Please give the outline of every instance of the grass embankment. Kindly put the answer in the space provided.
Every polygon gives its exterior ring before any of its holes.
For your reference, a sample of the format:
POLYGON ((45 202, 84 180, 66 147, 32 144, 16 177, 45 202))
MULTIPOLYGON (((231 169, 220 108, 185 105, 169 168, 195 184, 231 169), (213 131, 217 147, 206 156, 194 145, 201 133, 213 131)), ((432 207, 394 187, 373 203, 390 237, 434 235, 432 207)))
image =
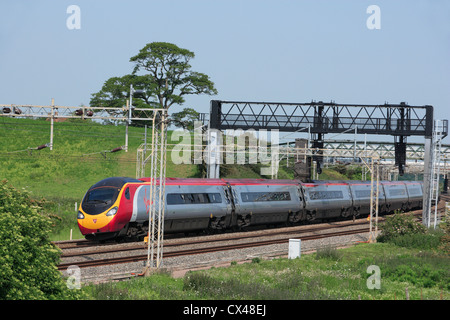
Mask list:
MULTIPOLYGON (((125 144, 125 125, 103 125, 92 121, 70 120, 54 123, 54 133, 53 150, 47 147, 36 151, 37 147, 50 142, 50 121, 43 119, 21 119, 0 117, 0 136, 2 140, 0 147, 0 179, 5 179, 16 188, 28 190, 33 198, 46 198, 46 209, 57 217, 52 240, 65 240, 69 238, 70 229, 73 229, 73 239, 82 238, 77 226, 75 204, 79 204, 86 190, 95 183, 105 178, 113 176, 136 177, 136 155, 138 146, 144 142, 144 128, 129 127, 128 140, 128 152, 122 151, 112 153, 108 152, 125 144)), ((167 157, 166 176, 171 177, 202 177, 206 172, 200 166, 192 164, 173 164, 170 151, 167 157)), ((222 167, 221 176, 231 178, 260 178, 260 165, 231 165, 222 167)), ((292 178, 293 174, 281 166, 278 178, 292 178)), ((168 131, 169 152, 179 140, 171 140, 172 131, 168 131)), ((147 176, 150 170, 149 164, 146 169, 147 176)))
MULTIPOLYGON (((76 220, 75 203, 79 204, 86 190, 93 184, 107 177, 114 176, 136 177, 136 154, 138 146, 143 143, 144 133, 144 128, 129 127, 128 152, 122 151, 113 153, 107 152, 119 147, 125 145, 125 126, 103 125, 93 122, 83 122, 76 120, 54 123, 54 133, 53 150, 47 147, 40 150, 34 150, 39 146, 50 142, 50 121, 42 120, 5 118, 1 117, 0 122, 0 135, 2 139, 0 146, 0 178, 8 180, 10 184, 17 188, 28 190, 35 199, 43 198, 47 200, 46 209, 60 218, 54 229, 53 240, 68 239, 71 228, 74 232, 73 237, 78 239, 82 237, 78 231, 76 220)), ((197 166, 191 165, 174 165, 170 163, 167 168, 167 176, 194 176, 198 174, 197 166)))
MULTIPOLYGON (((363 244, 344 250, 327 249, 294 260, 280 259, 265 262, 255 258, 253 263, 243 264, 232 263, 228 268, 214 268, 205 271, 191 272, 182 278, 175 279, 165 273, 123 282, 83 288, 92 298, 103 299, 358 299, 405 299, 406 287, 411 299, 449 299, 449 284, 448 251, 438 251, 428 248, 404 248, 405 242, 398 239, 393 244, 381 243, 369 245, 363 244), (367 284, 368 275, 367 268, 373 264, 381 269, 381 289, 368 289, 367 284)), ((53 240, 67 239, 71 228, 77 233, 75 203, 79 202, 89 186, 100 180, 110 176, 135 176, 137 147, 142 143, 144 128, 129 127, 129 152, 99 153, 125 144, 125 126, 106 126, 94 123, 64 122, 55 124, 54 149, 30 150, 50 141, 50 125, 48 121, 42 120, 0 118, 0 177, 19 189, 24 188, 35 198, 45 197, 47 201, 43 204, 46 210, 56 215, 54 232, 53 240)), ((259 178, 259 165, 241 166, 223 166, 223 176, 233 178, 259 178)), ((197 165, 174 165, 168 156, 167 176, 180 177, 199 177, 203 174, 197 165)), ((340 170, 324 169, 321 179, 347 179, 340 170)), ((293 178, 292 171, 285 169, 285 164, 281 162, 278 178, 293 178)), ((414 235, 414 241, 408 239, 407 244, 415 243, 422 244, 424 239, 414 235)), ((358 178, 358 171, 349 178, 358 178)), ((74 233, 74 239, 82 236, 74 233)), ((447 247, 450 242, 447 235, 447 247)))
POLYGON ((450 272, 448 268, 449 259, 448 255, 437 254, 430 251, 403 248, 391 244, 379 243, 376 244, 360 244, 351 248, 337 250, 329 248, 291 260, 283 258, 263 261, 255 258, 252 263, 240 264, 233 263, 228 267, 214 268, 202 271, 189 272, 182 278, 174 278, 164 273, 117 283, 110 283, 85 287, 84 290, 95 299, 239 299, 246 300, 275 299, 318 299, 322 300, 335 299, 371 299, 406 300, 406 289, 410 299, 450 299, 450 272), (372 272, 368 273, 368 268, 371 264, 380 267, 380 290, 367 282, 374 283, 369 277, 373 276, 372 272))

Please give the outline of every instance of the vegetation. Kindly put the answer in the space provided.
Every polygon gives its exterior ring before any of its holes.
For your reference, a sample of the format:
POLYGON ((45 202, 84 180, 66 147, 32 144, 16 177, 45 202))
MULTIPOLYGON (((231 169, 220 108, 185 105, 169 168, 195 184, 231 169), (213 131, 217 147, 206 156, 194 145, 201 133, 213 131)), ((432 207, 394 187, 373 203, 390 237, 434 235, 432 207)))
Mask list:
MULTIPOLYGON (((18 119, 1 117, 0 122, 0 134, 3 138, 0 148, 0 179, 6 179, 17 188, 27 190, 33 198, 45 198, 47 211, 59 217, 51 236, 51 240, 68 240, 71 228, 74 238, 81 238, 76 221, 75 203, 79 204, 87 189, 96 182, 110 176, 121 176, 136 177, 136 154, 138 146, 143 142, 144 128, 128 127, 128 152, 122 151, 111 153, 110 151, 125 144, 125 126, 106 125, 91 121, 71 120, 55 123, 53 150, 46 148, 36 151, 36 147, 49 141, 50 122, 42 119, 18 119)), ((172 157, 167 156, 167 177, 206 177, 206 169, 205 165, 183 164, 173 164, 172 157)), ((260 178, 260 164, 250 164, 248 165, 228 165, 220 167, 222 176, 232 178, 260 178)), ((293 179, 292 171, 281 163, 278 178, 293 179)), ((178 140, 172 140, 173 131, 169 131, 168 150, 171 150, 178 140)), ((147 175, 150 169, 147 165, 147 175)))
POLYGON ((298 299, 318 299, 323 300, 334 299, 379 299, 384 300, 405 299, 405 291, 407 287, 411 299, 450 299, 450 270, 448 269, 449 257, 440 253, 426 252, 385 243, 362 244, 346 249, 329 248, 291 260, 285 258, 255 261, 243 264, 231 263, 229 267, 212 268, 208 270, 189 272, 182 278, 174 278, 165 272, 145 278, 139 278, 128 281, 87 286, 83 289, 94 299, 235 299, 248 300, 279 299, 283 300, 298 299), (381 289, 368 289, 367 282, 370 276, 367 268, 372 265, 378 265, 381 271, 381 289))
MULTIPOLYGON (((188 273, 182 278, 176 279, 165 273, 124 282, 85 287, 81 290, 67 290, 66 285, 54 266, 59 258, 59 252, 48 241, 68 238, 70 228, 74 230, 74 238, 80 238, 76 224, 75 202, 79 203, 87 188, 94 183, 109 176, 135 176, 137 147, 142 143, 144 128, 129 127, 129 152, 107 152, 124 144, 125 131, 123 126, 113 126, 90 122, 68 121, 55 123, 54 151, 47 148, 40 150, 33 149, 49 140, 49 122, 44 120, 1 118, 0 123, 0 135, 4 138, 0 147, 0 177, 17 188, 13 188, 2 181, 0 196, 0 296, 4 299, 72 299, 82 298, 99 299, 359 299, 404 299, 406 287, 409 291, 411 299, 449 299, 449 224, 442 224, 439 232, 430 232, 411 220, 406 214, 389 217, 377 244, 363 244, 344 250, 326 247, 311 255, 304 255, 296 260, 278 259, 267 261, 257 257, 249 264, 231 263, 230 267, 188 273), (381 271, 381 290, 369 290, 366 283, 369 276, 366 269, 371 265, 378 265, 381 271)), ((244 178, 260 178, 261 164, 221 166, 222 174, 227 177, 244 178)), ((174 165, 168 156, 167 175, 175 177, 203 177, 202 167, 191 164, 174 165)), ((347 179, 345 171, 330 167, 320 175, 320 179, 347 179)), ((279 178, 293 179, 293 173, 284 160, 280 162, 279 178)), ((355 168, 353 175, 359 173, 355 168)))
MULTIPOLYGON (((134 63, 134 69, 132 73, 121 77, 113 77, 106 80, 100 91, 93 94, 90 103, 91 107, 111 107, 120 108, 126 105, 126 101, 130 96, 131 85, 137 91, 133 95, 133 106, 140 108, 161 108, 168 109, 175 104, 182 105, 185 101, 185 96, 205 94, 215 96, 218 92, 208 75, 191 70, 190 62, 195 56, 194 52, 179 47, 174 44, 163 42, 152 42, 143 47, 138 54, 130 58, 130 62, 134 63)), ((187 113, 183 115, 178 114, 177 118, 182 118, 187 114, 195 116, 193 108, 186 108, 182 112, 187 113)), ((132 125, 142 125, 144 121, 134 121, 132 125)))
POLYGON ((441 242, 442 237, 444 236, 444 232, 439 229, 435 230, 426 228, 422 223, 416 220, 414 216, 407 214, 398 214, 398 213, 391 216, 387 216, 385 221, 380 228, 383 233, 376 239, 381 242, 386 242, 395 244, 399 246, 423 249, 428 249, 436 248, 441 242))
POLYGON ((5 179, 0 184, 0 299, 71 299, 83 297, 83 291, 69 290, 56 267, 59 261, 60 250, 50 242, 49 237, 52 228, 53 220, 52 216, 43 211, 43 201, 32 200, 27 192, 18 190, 9 185, 5 179))

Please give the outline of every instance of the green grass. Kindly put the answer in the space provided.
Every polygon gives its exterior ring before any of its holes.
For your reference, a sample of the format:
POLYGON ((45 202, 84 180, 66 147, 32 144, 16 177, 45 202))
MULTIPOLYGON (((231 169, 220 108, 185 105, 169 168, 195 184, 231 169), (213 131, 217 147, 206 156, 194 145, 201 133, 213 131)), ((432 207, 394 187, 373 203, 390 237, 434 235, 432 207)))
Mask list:
MULTIPOLYGON (((17 188, 28 190, 35 199, 45 198, 54 204, 47 207, 50 212, 60 217, 60 222, 55 227, 53 240, 69 239, 70 229, 73 229, 73 238, 81 238, 76 222, 75 203, 80 203, 84 194, 89 187, 100 180, 113 176, 121 176, 136 177, 136 154, 138 146, 143 142, 144 128, 129 127, 129 141, 128 152, 122 151, 115 153, 100 153, 106 150, 111 150, 125 144, 125 126, 102 125, 94 122, 82 122, 77 120, 55 123, 53 149, 47 148, 36 150, 29 149, 42 145, 50 141, 50 122, 45 120, 19 119, 0 117, 0 135, 2 139, 0 146, 0 179, 7 179, 10 184, 17 188)), ((174 165, 168 158, 167 176, 182 177, 192 177, 201 176, 196 165, 174 165)))
POLYGON ((449 256, 399 247, 391 244, 378 243, 376 244, 360 244, 350 248, 337 250, 330 248, 295 259, 256 260, 251 263, 241 264, 231 263, 229 267, 212 268, 208 270, 189 272, 182 278, 174 278, 166 273, 121 282, 87 286, 83 289, 94 299, 227 299, 250 300, 270 299, 277 300, 301 299, 312 300, 346 299, 355 300, 359 298, 366 300, 405 300, 405 289, 408 288, 410 299, 442 299, 450 299, 450 281, 449 256), (370 275, 366 269, 371 265, 379 265, 381 273, 381 289, 371 289, 367 288, 367 280, 370 275))
MULTIPOLYGON (((82 237, 77 227, 76 218, 75 203, 79 204, 86 190, 95 183, 105 178, 113 176, 121 176, 136 177, 136 155, 138 146, 143 143, 144 133, 144 128, 129 127, 128 152, 122 151, 115 153, 100 153, 125 145, 125 126, 104 125, 90 121, 74 120, 54 123, 54 133, 53 150, 46 148, 39 150, 32 149, 50 142, 50 122, 43 119, 21 119, 0 117, 0 136, 2 140, 0 147, 0 179, 5 179, 16 188, 28 190, 35 199, 44 198, 53 203, 46 208, 60 218, 55 226, 52 240, 63 240, 68 239, 72 228, 74 239, 82 237)), ((205 167, 192 164, 174 164, 168 151, 166 175, 170 177, 204 177, 206 173, 205 167)), ((223 167, 223 177, 236 178, 261 178, 258 165, 234 165, 223 167)), ((178 141, 171 141, 172 131, 168 131, 169 151, 178 141)), ((150 165, 146 166, 146 175, 149 175, 150 165)))
MULTIPOLYGON (((79 204, 87 189, 96 182, 111 176, 136 177, 136 155, 138 146, 143 143, 144 128, 129 127, 128 152, 122 151, 114 153, 100 153, 125 145, 125 125, 104 125, 87 120, 83 122, 77 119, 54 123, 54 133, 53 150, 46 148, 39 150, 32 149, 50 142, 50 122, 44 119, 21 119, 0 117, 0 135, 2 143, 0 145, 0 179, 7 179, 15 188, 28 190, 35 199, 44 198, 55 203, 47 209, 60 218, 51 240, 63 240, 69 238, 70 230, 73 229, 73 238, 81 238, 76 221, 75 203, 79 204)), ((172 131, 169 131, 166 177, 206 177, 205 165, 183 164, 175 165, 172 161, 170 151, 179 140, 171 140, 172 131)), ((261 178, 261 164, 249 164, 245 165, 221 165, 221 177, 230 178, 261 178)), ((277 179, 294 179, 292 160, 288 167, 285 160, 281 160, 277 179)), ((347 179, 344 175, 331 169, 324 169, 319 179, 347 179)), ((150 165, 147 166, 145 175, 149 175, 150 165)))
MULTIPOLYGON (((404 239, 398 239, 397 244, 380 243, 373 245, 362 245, 343 250, 325 248, 316 254, 306 255, 294 260, 280 259, 269 261, 255 259, 249 264, 232 263, 229 267, 188 273, 185 277, 177 279, 163 273, 144 278, 83 288, 95 299, 300 299, 405 299, 405 287, 409 290, 411 299, 437 299, 449 299, 449 256, 433 252, 430 247, 435 245, 434 237, 429 246, 417 248, 404 248, 404 239), (381 290, 368 290, 366 283, 368 276, 366 269, 370 265, 379 265, 381 272, 381 290)), ((99 153, 125 144, 125 126, 106 126, 90 122, 69 121, 55 124, 54 150, 27 150, 49 142, 50 126, 48 121, 27 119, 0 118, 0 179, 6 179, 16 188, 28 190, 34 198, 46 198, 45 209, 54 215, 55 225, 52 240, 64 240, 69 238, 70 229, 74 230, 73 238, 81 238, 76 222, 75 202, 79 203, 87 189, 99 180, 112 176, 124 176, 135 177, 137 148, 142 142, 144 128, 129 127, 129 152, 99 153)), ((222 166, 222 176, 232 178, 260 178, 260 164, 222 166)), ((202 177, 205 171, 202 167, 190 164, 174 165, 168 156, 167 167, 167 176, 178 177, 202 177)), ((346 179, 344 173, 325 168, 321 179, 346 179)), ((292 170, 281 160, 278 178, 293 179, 292 170)), ((423 238, 414 239, 407 242, 424 243, 423 238)))

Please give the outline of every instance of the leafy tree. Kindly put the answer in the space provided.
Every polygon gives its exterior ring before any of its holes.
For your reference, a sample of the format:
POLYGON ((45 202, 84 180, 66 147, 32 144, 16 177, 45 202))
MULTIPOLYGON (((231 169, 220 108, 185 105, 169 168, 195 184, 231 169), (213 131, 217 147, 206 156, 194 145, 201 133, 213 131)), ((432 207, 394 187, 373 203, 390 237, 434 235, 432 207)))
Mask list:
POLYGON ((174 44, 162 42, 154 42, 148 44, 140 50, 138 54, 130 58, 130 62, 135 64, 133 72, 122 77, 113 77, 105 81, 104 85, 99 92, 92 94, 90 105, 94 107, 112 107, 119 108, 126 105, 126 101, 130 96, 130 84, 136 89, 144 90, 144 93, 135 93, 133 97, 133 106, 140 108, 163 108, 168 109, 174 104, 182 105, 185 101, 185 96, 203 94, 213 95, 217 94, 214 84, 206 74, 191 70, 190 60, 196 57, 194 53, 186 49, 180 48, 174 44))
POLYGON ((194 53, 186 49, 180 48, 174 44, 163 42, 154 42, 146 45, 137 55, 130 58, 130 61, 135 63, 133 74, 144 70, 149 72, 153 79, 153 94, 157 97, 160 107, 167 109, 174 104, 180 104, 184 103, 184 96, 192 94, 204 94, 213 95, 217 94, 214 84, 207 75, 199 72, 192 71, 189 61, 195 57, 194 53))
POLYGON ((60 250, 51 243, 48 238, 51 231, 52 221, 49 216, 43 213, 39 202, 32 200, 26 192, 22 192, 7 184, 7 180, 2 180, 0 186, 0 299, 63 299, 80 297, 82 293, 78 290, 69 290, 56 266, 60 257, 60 250))
POLYGON ((120 108, 126 105, 126 101, 130 96, 130 85, 138 87, 146 92, 142 93, 135 93, 133 97, 133 105, 139 108, 148 107, 154 103, 152 100, 152 78, 148 75, 141 76, 135 75, 126 75, 122 77, 113 77, 108 79, 104 84, 102 88, 99 92, 92 94, 90 105, 94 107, 109 107, 120 108))
POLYGON ((194 128, 194 123, 195 121, 200 119, 200 115, 198 112, 191 108, 186 108, 181 111, 182 112, 174 113, 171 116, 173 124, 177 127, 180 127, 184 129, 191 130, 191 132, 194 128))

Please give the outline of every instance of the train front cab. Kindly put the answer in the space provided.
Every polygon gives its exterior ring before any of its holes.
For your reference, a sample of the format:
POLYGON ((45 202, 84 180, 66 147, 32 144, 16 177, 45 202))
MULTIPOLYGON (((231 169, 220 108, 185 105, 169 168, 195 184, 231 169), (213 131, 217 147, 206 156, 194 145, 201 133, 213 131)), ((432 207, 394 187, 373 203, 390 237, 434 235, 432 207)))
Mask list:
POLYGON ((140 180, 122 177, 114 177, 102 180, 92 186, 86 193, 79 207, 77 218, 78 225, 81 232, 87 240, 105 240, 111 238, 115 238, 126 225, 129 218, 124 216, 124 212, 131 208, 126 208, 122 199, 127 196, 126 192, 127 188, 122 188, 129 182, 140 183, 140 180))

